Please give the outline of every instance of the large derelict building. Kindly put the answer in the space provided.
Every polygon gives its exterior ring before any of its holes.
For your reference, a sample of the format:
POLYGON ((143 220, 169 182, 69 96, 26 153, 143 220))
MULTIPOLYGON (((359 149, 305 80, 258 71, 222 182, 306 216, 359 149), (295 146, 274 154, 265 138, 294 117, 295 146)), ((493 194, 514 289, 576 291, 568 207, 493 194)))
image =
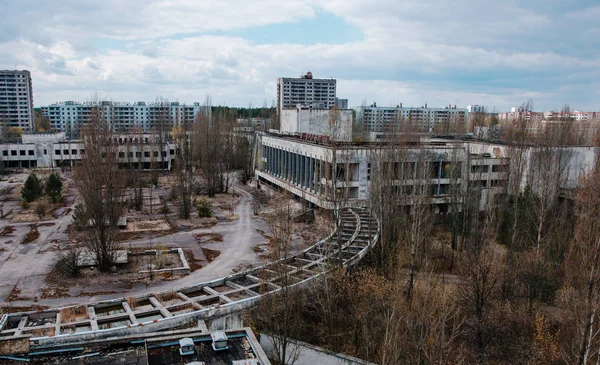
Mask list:
POLYGON ((362 122, 366 127, 368 131, 375 132, 382 132, 401 127, 403 123, 408 123, 419 131, 428 132, 434 132, 438 126, 454 130, 465 128, 468 120, 468 110, 459 108, 454 105, 448 105, 442 108, 430 108, 426 104, 421 107, 404 107, 400 104, 394 107, 379 107, 375 104, 368 106, 364 106, 356 108, 356 115, 357 121, 362 122))
POLYGON ((313 78, 312 73, 309 72, 299 78, 278 78, 277 83, 277 109, 279 113, 282 109, 294 108, 299 104, 308 106, 312 108, 321 109, 331 109, 336 103, 336 79, 317 79, 313 78))
POLYGON ((200 111, 210 112, 210 108, 206 108, 197 102, 190 105, 181 104, 177 102, 139 102, 133 103, 104 101, 99 104, 89 103, 82 103, 72 101, 68 101, 50 105, 42 110, 48 116, 51 130, 57 132, 66 132, 69 137, 76 136, 81 128, 88 120, 93 109, 97 107, 102 115, 108 122, 113 131, 129 131, 135 128, 145 131, 155 130, 163 127, 170 131, 174 125, 179 125, 184 122, 193 122, 200 111))
MULTIPOLYGON (((368 206, 373 189, 373 181, 377 179, 377 171, 394 171, 391 186, 403 197, 402 204, 411 205, 411 195, 416 182, 427 187, 429 203, 435 212, 442 213, 450 211, 456 202, 452 196, 453 186, 461 190, 477 188, 480 192, 480 206, 482 210, 487 202, 496 203, 495 197, 504 193, 508 182, 510 166, 510 146, 499 143, 489 143, 480 141, 433 138, 425 138, 400 145, 389 143, 348 143, 323 140, 308 134, 271 133, 259 135, 258 162, 256 166, 256 175, 259 180, 288 191, 318 207, 333 209, 339 203, 349 206, 368 206), (458 171, 452 177, 450 171, 458 171)), ((561 154, 566 157, 566 175, 559 187, 567 191, 577 186, 583 171, 593 164, 596 149, 592 147, 559 147, 556 151, 564 150, 561 154)), ((527 164, 531 164, 535 155, 544 152, 533 147, 524 146, 527 164)), ((522 178, 521 189, 536 178, 534 172, 522 178)))
POLYGON ((27 131, 32 129, 34 117, 33 114, 33 100, 31 76, 29 71, 23 70, 20 71, 16 70, 0 70, 0 122, 2 126, 15 127, 19 127, 27 131))
POLYGON ((482 188, 482 202, 499 193, 506 182, 509 161, 502 152, 502 146, 480 143, 433 139, 400 147, 389 144, 369 143, 331 143, 307 138, 302 136, 279 135, 272 133, 261 136, 259 153, 261 154, 256 171, 257 177, 262 181, 289 191, 295 195, 317 206, 328 209, 333 209, 338 201, 343 201, 343 205, 354 206, 367 206, 372 189, 373 176, 376 166, 393 165, 398 173, 393 185, 409 194, 419 168, 428 169, 424 175, 430 192, 430 203, 436 212, 447 212, 451 203, 451 184, 456 183, 465 188, 470 180, 482 188), (452 164, 458 164, 459 176, 458 181, 451 181, 449 173, 452 164))

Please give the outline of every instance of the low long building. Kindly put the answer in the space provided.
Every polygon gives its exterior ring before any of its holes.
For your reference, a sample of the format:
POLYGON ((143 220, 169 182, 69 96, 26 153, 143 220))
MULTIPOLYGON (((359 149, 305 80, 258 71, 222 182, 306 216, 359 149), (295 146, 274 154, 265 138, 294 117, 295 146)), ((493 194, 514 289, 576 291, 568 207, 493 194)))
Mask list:
MULTIPOLYGON (((72 166, 81 160, 85 150, 83 140, 71 140, 66 138, 64 132, 59 133, 43 133, 23 134, 21 143, 10 143, 0 144, 0 161, 5 168, 64 167, 72 166)), ((171 169, 177 152, 174 143, 168 141, 160 142, 155 134, 128 134, 126 135, 114 135, 114 142, 117 147, 118 161, 121 168, 162 169, 171 169)))

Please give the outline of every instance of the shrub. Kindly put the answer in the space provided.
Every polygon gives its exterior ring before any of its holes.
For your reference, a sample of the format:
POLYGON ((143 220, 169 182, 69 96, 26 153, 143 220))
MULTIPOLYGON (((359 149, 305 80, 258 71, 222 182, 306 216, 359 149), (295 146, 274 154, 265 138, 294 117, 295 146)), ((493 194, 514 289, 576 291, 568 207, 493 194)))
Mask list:
POLYGON ((67 276, 71 277, 75 277, 79 276, 80 272, 80 268, 78 265, 78 260, 81 255, 81 251, 77 248, 73 248, 66 251, 58 252, 58 263, 60 271, 67 276))
POLYGON ((48 207, 45 201, 40 201, 36 203, 35 207, 35 211, 39 218, 41 220, 46 213, 48 207))
POLYGON ((60 199, 63 185, 58 174, 52 172, 49 176, 46 182, 45 188, 45 192, 54 204, 60 199))
POLYGON ((21 191, 21 195, 24 201, 28 203, 32 202, 40 196, 43 190, 43 188, 40 181, 35 174, 36 173, 31 173, 27 179, 21 191))
POLYGON ((212 204, 206 199, 202 198, 197 202, 196 207, 198 214, 198 216, 202 218, 205 217, 211 217, 213 213, 212 208, 212 204))
POLYGON ((167 199, 170 201, 175 201, 178 199, 179 195, 179 191, 177 187, 172 187, 169 192, 167 199))
POLYGON ((77 203, 74 208, 73 219, 74 227, 77 231, 81 231, 84 230, 87 224, 87 221, 85 209, 82 203, 77 203))
POLYGON ((160 211, 160 213, 164 215, 166 219, 167 214, 171 211, 170 210, 166 198, 163 198, 162 201, 162 205, 160 211))

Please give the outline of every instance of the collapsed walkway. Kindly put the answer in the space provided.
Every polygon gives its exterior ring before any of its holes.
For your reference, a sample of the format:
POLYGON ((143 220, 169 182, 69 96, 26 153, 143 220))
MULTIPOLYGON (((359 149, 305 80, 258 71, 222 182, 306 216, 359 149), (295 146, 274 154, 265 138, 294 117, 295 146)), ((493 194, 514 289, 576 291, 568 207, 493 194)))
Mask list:
POLYGON ((215 280, 169 291, 75 306, 32 312, 5 314, 0 320, 0 339, 29 337, 32 346, 42 346, 56 343, 96 339, 137 334, 187 326, 201 320, 224 317, 252 306, 263 296, 277 292, 285 285, 303 285, 325 273, 332 265, 341 262, 345 266, 353 265, 363 258, 378 239, 379 223, 367 210, 356 208, 345 208, 340 211, 340 228, 299 254, 239 273, 215 280))

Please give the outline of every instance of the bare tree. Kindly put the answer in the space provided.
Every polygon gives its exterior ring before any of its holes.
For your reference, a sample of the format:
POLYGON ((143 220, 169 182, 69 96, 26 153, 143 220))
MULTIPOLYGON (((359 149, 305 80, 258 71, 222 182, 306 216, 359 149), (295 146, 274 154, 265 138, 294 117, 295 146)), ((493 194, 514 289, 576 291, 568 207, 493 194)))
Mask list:
POLYGON ((576 215, 577 219, 574 240, 568 260, 567 273, 568 271, 567 284, 571 294, 567 301, 567 306, 573 317, 574 331, 572 331, 571 346, 565 354, 567 362, 583 365, 593 362, 597 363, 600 358, 600 326, 597 318, 600 310, 600 172, 598 160, 594 169, 585 176, 576 198, 576 215))
POLYGON ((404 224, 403 233, 401 240, 405 242, 410 256, 409 263, 408 283, 407 284, 406 295, 408 302, 412 298, 415 277, 423 256, 427 249, 426 245, 433 223, 433 213, 431 204, 431 200, 433 195, 431 181, 433 177, 432 170, 434 164, 431 159, 424 150, 420 150, 410 163, 409 172, 412 176, 412 185, 404 198, 410 209, 403 217, 404 224))
POLYGON ((175 167, 177 180, 177 184, 176 188, 179 199, 179 217, 185 219, 189 219, 193 204, 193 198, 196 182, 195 173, 195 162, 194 149, 196 141, 190 134, 193 136, 193 132, 188 133, 190 127, 187 122, 182 125, 182 133, 176 141, 175 139, 176 156, 175 167))
POLYGON ((106 271, 110 270, 116 259, 116 251, 119 245, 116 240, 117 222, 122 210, 122 204, 123 174, 118 170, 117 151, 113 136, 105 119, 102 118, 97 107, 94 107, 87 125, 84 129, 83 138, 84 151, 81 155, 81 164, 77 165, 74 172, 74 177, 85 212, 85 218, 89 227, 86 230, 86 244, 101 270, 106 271))
POLYGON ((298 335, 302 325, 302 317, 301 313, 303 293, 289 274, 290 268, 286 263, 291 253, 292 247, 292 220, 294 213, 293 201, 290 195, 283 193, 276 197, 271 202, 267 220, 272 238, 275 259, 277 263, 271 266, 270 270, 274 271, 279 278, 277 282, 279 288, 277 292, 262 300, 255 313, 255 317, 266 330, 272 334, 271 339, 278 363, 283 364, 295 364, 299 357, 301 348, 293 344, 291 340, 298 335))

